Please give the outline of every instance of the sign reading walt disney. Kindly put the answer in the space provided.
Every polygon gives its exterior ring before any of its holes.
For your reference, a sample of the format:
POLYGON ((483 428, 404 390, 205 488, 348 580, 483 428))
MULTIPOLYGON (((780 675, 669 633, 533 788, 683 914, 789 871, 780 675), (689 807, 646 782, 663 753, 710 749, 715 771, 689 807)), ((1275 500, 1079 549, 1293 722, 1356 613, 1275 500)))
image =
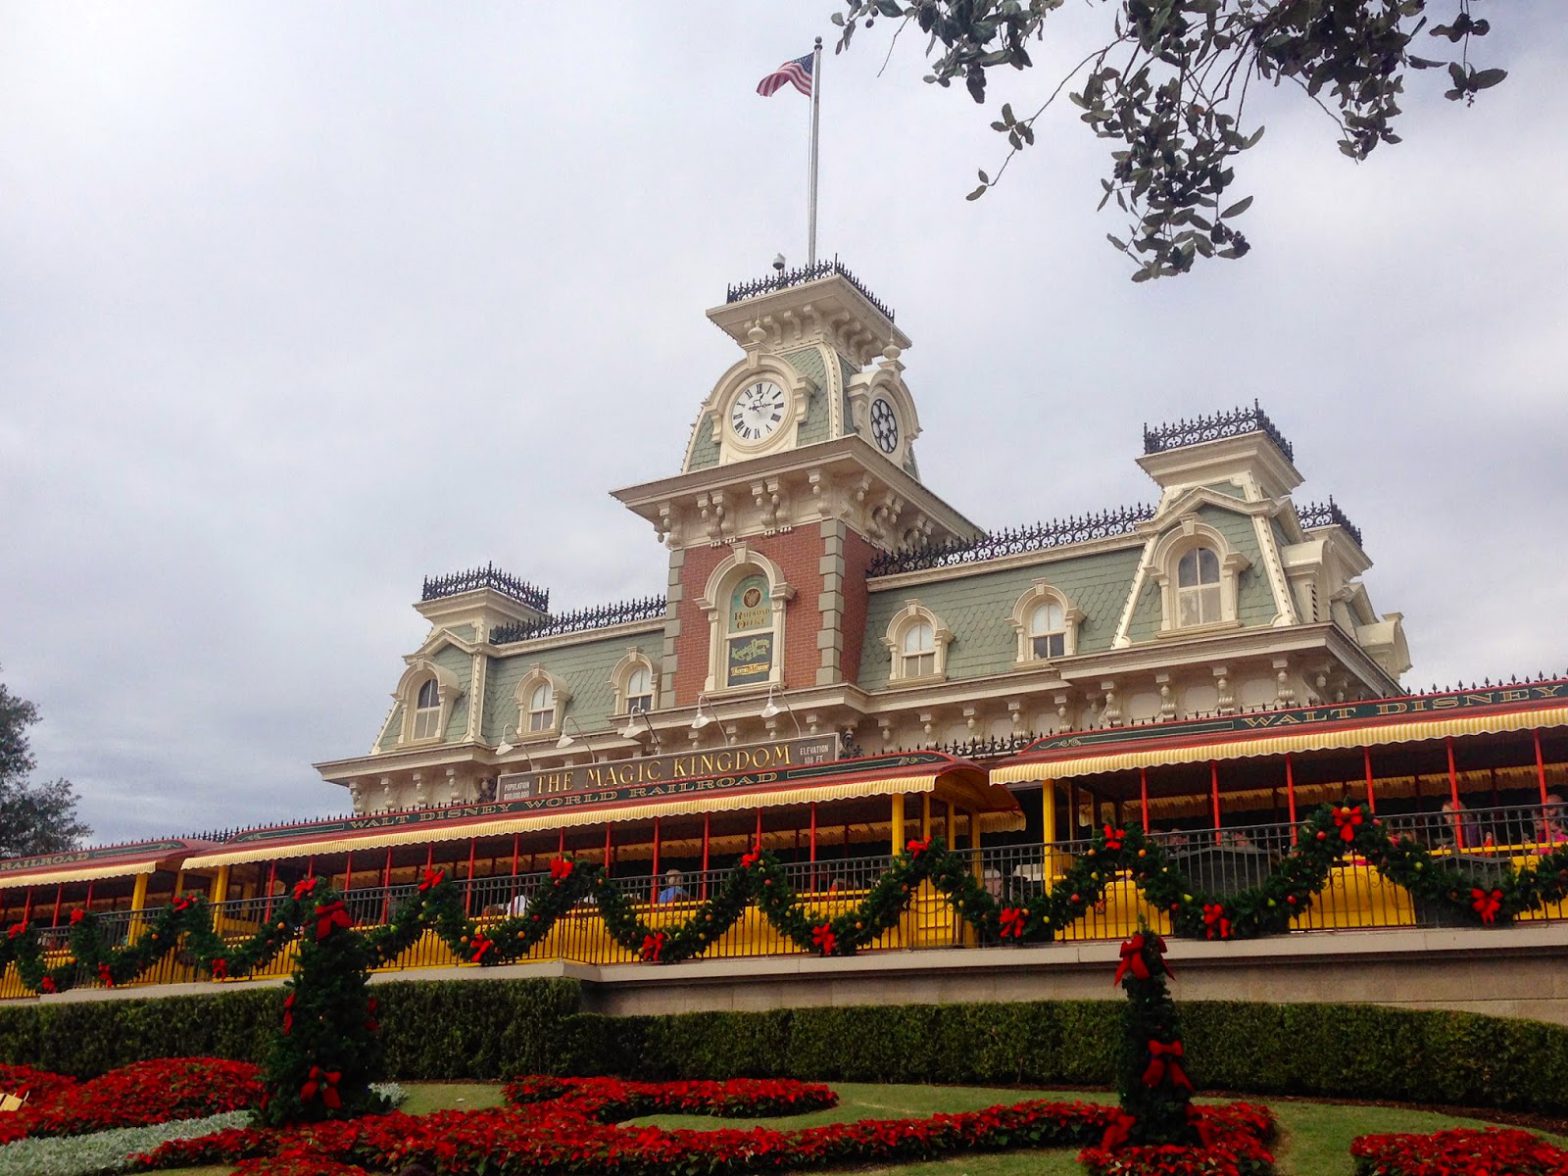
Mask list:
POLYGON ((560 794, 657 786, 690 779, 766 776, 791 768, 834 762, 838 755, 838 736, 831 734, 747 745, 576 765, 500 776, 497 783, 497 802, 519 801, 560 794))

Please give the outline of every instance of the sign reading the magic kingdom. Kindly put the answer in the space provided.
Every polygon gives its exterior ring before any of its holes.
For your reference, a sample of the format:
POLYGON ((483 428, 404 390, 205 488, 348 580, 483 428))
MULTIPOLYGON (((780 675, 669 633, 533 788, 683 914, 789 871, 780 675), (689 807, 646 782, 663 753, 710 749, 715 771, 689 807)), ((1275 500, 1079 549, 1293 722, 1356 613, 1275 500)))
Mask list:
POLYGON ((830 734, 780 741, 612 761, 501 775, 497 782, 497 801, 509 802, 562 794, 662 785, 683 780, 772 773, 791 768, 834 762, 838 755, 838 736, 830 734))
POLYGON ((1340 723, 1371 723, 1413 718, 1435 717, 1490 708, 1559 702, 1568 704, 1568 681, 1551 681, 1394 698, 1384 698, 1352 703, 1328 704, 1282 710, 1067 734, 1043 738, 1022 749, 1023 756, 1192 737, 1220 738, 1340 723))

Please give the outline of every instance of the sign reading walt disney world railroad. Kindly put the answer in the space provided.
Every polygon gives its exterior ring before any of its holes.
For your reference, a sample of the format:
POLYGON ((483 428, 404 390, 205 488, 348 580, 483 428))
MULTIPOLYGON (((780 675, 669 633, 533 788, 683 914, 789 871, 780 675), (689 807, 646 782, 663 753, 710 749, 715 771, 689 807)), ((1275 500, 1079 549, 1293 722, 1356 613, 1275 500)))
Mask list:
POLYGON ((565 794, 642 789, 641 795, 660 796, 663 786, 690 780, 711 779, 765 782, 785 770, 831 763, 838 757, 838 736, 831 734, 747 745, 569 766, 499 776, 496 799, 501 802, 519 801, 565 794))

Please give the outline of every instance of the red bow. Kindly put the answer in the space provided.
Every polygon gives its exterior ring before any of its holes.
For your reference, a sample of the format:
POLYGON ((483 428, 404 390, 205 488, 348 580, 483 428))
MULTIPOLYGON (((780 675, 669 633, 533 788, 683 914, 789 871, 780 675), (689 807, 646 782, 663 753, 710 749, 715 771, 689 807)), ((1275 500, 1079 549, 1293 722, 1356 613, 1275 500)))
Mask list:
POLYGON ((114 987, 114 982, 110 966, 106 963, 99 963, 98 968, 99 980, 107 987, 114 987))
POLYGON ((228 978, 228 965, 225 958, 219 958, 212 961, 210 968, 210 972, 213 979, 221 979, 228 978))
POLYGON ((175 899, 172 903, 173 909, 176 913, 181 913, 193 906, 195 903, 195 897, 190 895, 185 895, 175 899))
POLYGON ((293 1014, 292 1010, 295 1004, 297 994, 291 990, 286 997, 283 1005, 284 1011, 282 1023, 282 1031, 284 1035, 290 1035, 293 1023, 293 1014))
POLYGON ((71 911, 69 921, 70 925, 74 926, 81 922, 86 916, 87 912, 81 908, 76 908, 71 911))
POLYGON ((1354 808, 1346 806, 1334 809, 1333 815, 1341 840, 1347 843, 1353 842, 1356 835, 1356 830, 1363 822, 1365 816, 1359 807, 1354 808))
POLYGON ((1120 949, 1120 961, 1113 980, 1113 986, 1119 985, 1129 970, 1135 980, 1150 980, 1151 974, 1143 955, 1143 949, 1146 941, 1144 934, 1140 932, 1123 943, 1120 949))
POLYGON ((645 935, 640 954, 643 961, 648 962, 659 962, 665 942, 665 933, 661 931, 654 934, 645 935))
POLYGON ((471 942, 472 953, 471 962, 482 963, 487 953, 491 951, 495 942, 481 933, 476 933, 471 942))
POLYGON ((1211 939, 1218 938, 1222 940, 1229 939, 1231 935, 1231 924, 1221 903, 1204 904, 1204 921, 1206 929, 1206 938, 1211 939))
POLYGON ((926 838, 922 840, 916 840, 912 839, 907 842, 906 847, 907 852, 914 856, 918 856, 930 849, 931 842, 931 838, 926 838))
POLYGON ((13 940, 26 933, 28 925, 25 921, 11 926, 8 931, 8 938, 13 940))
POLYGON ((1028 913, 1024 908, 1006 907, 1001 910, 999 917, 1001 937, 1021 939, 1028 919, 1028 913))
POLYGON ((1118 1109, 1114 1112, 1101 1143, 1101 1150, 1114 1151, 1130 1141, 1132 1128, 1137 1121, 1134 1116, 1118 1109))
POLYGON ((336 929, 348 930, 352 925, 352 920, 343 901, 337 900, 330 903, 317 906, 315 910, 316 926, 316 938, 318 942, 324 939, 336 929))
POLYGON ((574 864, 570 859, 558 857, 551 859, 549 865, 552 879, 558 882, 568 879, 573 872, 574 864))
POLYGON ((758 844, 742 856, 740 860, 742 867, 749 869, 755 866, 761 860, 762 852, 760 844, 758 844))
POLYGON ((1489 892, 1480 888, 1472 888, 1472 907, 1479 915, 1483 924, 1492 924, 1501 909, 1503 894, 1501 889, 1494 889, 1489 892))
POLYGON ((320 878, 312 876, 301 880, 293 887, 292 896, 295 901, 301 901, 312 893, 320 882, 320 878))
POLYGON ((336 1087, 341 1079, 341 1071, 324 1071, 318 1066, 313 1065, 310 1070, 307 1082, 301 1087, 300 1096, 302 1102, 308 1102, 319 1095, 324 1106, 330 1109, 339 1109, 343 1103, 336 1087))
POLYGON ((1183 1043, 1179 1040, 1167 1043, 1151 1039, 1147 1046, 1150 1056, 1150 1060, 1142 1076, 1143 1085, 1151 1087, 1157 1086, 1168 1079, 1172 1085, 1191 1090, 1192 1084, 1184 1072, 1180 1060, 1184 1054, 1183 1043))
POLYGON ((837 944, 836 937, 830 924, 824 923, 813 928, 812 939, 813 944, 824 957, 833 954, 837 944))
POLYGON ((444 881, 445 875, 444 869, 426 869, 417 888, 419 892, 425 892, 438 886, 444 881))
POLYGON ((52 994, 57 991, 57 987, 52 977, 46 974, 42 979, 40 985, 40 990, 46 994, 52 994))
POLYGON ((1110 824, 1106 824, 1104 828, 1105 844, 1107 849, 1114 852, 1122 849, 1126 833, 1125 828, 1113 828, 1110 824))

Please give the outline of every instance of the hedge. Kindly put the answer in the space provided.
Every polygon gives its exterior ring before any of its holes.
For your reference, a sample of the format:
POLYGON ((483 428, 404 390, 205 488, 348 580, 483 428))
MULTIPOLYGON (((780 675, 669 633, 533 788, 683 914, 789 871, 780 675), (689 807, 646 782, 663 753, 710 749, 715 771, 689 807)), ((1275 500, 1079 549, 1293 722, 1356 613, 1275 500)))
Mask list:
MULTIPOLYGON (((391 982, 377 987, 390 1078, 496 1080, 524 1073, 614 1074, 632 1078, 792 1077, 810 1080, 1052 1086, 1104 1086, 1113 1074, 1122 1003, 1115 1000, 814 1008, 618 1017, 581 1013, 579 985, 570 980, 391 982)), ((1260 1094, 1285 1093, 1562 1113, 1568 1110, 1568 1027, 1462 1013, 1360 1005, 1193 1002, 1182 1005, 1189 1072, 1201 1088, 1260 1094)), ((0 1007, 0 1061, 86 1076, 156 1055, 200 1055, 261 1060, 280 1016, 281 988, 148 1000, 125 999, 0 1007)))

